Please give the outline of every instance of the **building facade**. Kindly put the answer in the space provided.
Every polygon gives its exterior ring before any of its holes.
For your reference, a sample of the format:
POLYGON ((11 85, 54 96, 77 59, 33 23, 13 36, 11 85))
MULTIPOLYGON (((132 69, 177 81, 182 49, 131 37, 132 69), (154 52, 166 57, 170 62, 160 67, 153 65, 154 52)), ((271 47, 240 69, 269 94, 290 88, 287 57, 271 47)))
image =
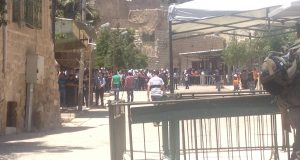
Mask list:
MULTIPOLYGON (((169 68, 169 33, 167 12, 168 6, 164 0, 109 0, 111 1, 103 0, 98 0, 96 3, 99 14, 103 23, 109 22, 114 27, 118 25, 121 27, 134 28, 137 34, 136 39, 143 53, 148 56, 148 69, 169 68)), ((187 67, 192 67, 192 61, 187 62, 185 56, 179 56, 179 53, 198 51, 218 49, 223 49, 223 39, 218 37, 202 36, 201 37, 189 38, 173 41, 173 52, 174 56, 173 63, 174 68, 181 70, 187 67)), ((178 3, 186 2, 188 0, 177 0, 178 3)), ((198 61, 202 61, 202 59, 197 56, 198 61)))
POLYGON ((57 80, 57 70, 55 66, 56 62, 54 56, 54 48, 52 34, 52 15, 51 9, 52 1, 32 0, 6 0, 7 4, 7 17, 6 15, 7 25, 1 25, 0 44, 1 51, 0 54, 0 115, 0 134, 3 135, 11 128, 18 132, 24 132, 27 126, 31 126, 31 130, 45 130, 55 128, 60 126, 59 96, 57 80), (31 113, 32 121, 26 121, 27 112, 29 107, 32 108, 31 113))

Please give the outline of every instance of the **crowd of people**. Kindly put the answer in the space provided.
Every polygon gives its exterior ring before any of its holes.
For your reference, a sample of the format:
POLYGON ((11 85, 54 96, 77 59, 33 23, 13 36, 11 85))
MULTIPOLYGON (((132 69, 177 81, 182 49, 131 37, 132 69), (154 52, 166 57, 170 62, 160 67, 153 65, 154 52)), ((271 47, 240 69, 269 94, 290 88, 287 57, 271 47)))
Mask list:
MULTIPOLYGON (((84 72, 83 85, 83 104, 88 104, 89 100, 88 94, 95 95, 90 101, 90 105, 100 106, 104 106, 104 93, 111 93, 115 96, 115 100, 119 100, 119 91, 127 91, 128 96, 128 102, 133 102, 134 97, 133 91, 146 91, 148 88, 147 82, 154 76, 156 71, 154 70, 141 69, 137 70, 124 70, 116 71, 110 70, 103 68, 92 70, 92 76, 93 77, 89 78, 89 71, 87 68, 84 72), (91 102, 93 98, 96 102, 91 102)), ((78 97, 79 75, 79 70, 60 71, 59 74, 59 81, 58 79, 61 106, 70 107, 74 107, 78 105, 78 97)), ((168 89, 169 79, 169 73, 167 69, 159 69, 159 77, 163 80, 164 84, 164 88, 168 89)))
MULTIPOLYGON (((119 93, 121 91, 127 91, 127 102, 133 102, 134 98, 133 91, 144 91, 148 90, 149 80, 156 75, 163 80, 164 90, 170 90, 170 74, 168 70, 162 68, 158 70, 138 69, 140 70, 135 69, 115 71, 104 68, 94 69, 90 75, 88 68, 84 71, 83 86, 83 105, 88 104, 98 106, 104 106, 104 93, 114 94, 115 100, 120 100, 119 93), (89 94, 95 96, 89 99, 89 94), (91 74, 92 78, 88 78, 91 74), (91 101, 95 100, 95 102, 91 101)), ((190 85, 216 85, 216 89, 220 92, 222 84, 228 83, 228 76, 221 70, 215 70, 208 75, 204 70, 200 71, 191 68, 185 70, 181 73, 175 69, 173 74, 174 80, 174 90, 178 89, 178 85, 183 85, 188 90, 190 85)), ((79 70, 72 71, 60 71, 58 83, 59 84, 60 98, 61 106, 69 107, 78 105, 78 100, 79 70)), ((258 76, 258 72, 255 68, 251 71, 243 70, 240 72, 235 72, 233 76, 233 84, 236 86, 234 90, 256 88, 258 76)))
POLYGON ((238 71, 234 73, 233 77, 233 81, 232 83, 234 87, 234 91, 237 91, 243 89, 250 89, 252 91, 256 89, 257 87, 259 75, 260 75, 258 70, 255 67, 251 70, 244 69, 240 72, 238 71))

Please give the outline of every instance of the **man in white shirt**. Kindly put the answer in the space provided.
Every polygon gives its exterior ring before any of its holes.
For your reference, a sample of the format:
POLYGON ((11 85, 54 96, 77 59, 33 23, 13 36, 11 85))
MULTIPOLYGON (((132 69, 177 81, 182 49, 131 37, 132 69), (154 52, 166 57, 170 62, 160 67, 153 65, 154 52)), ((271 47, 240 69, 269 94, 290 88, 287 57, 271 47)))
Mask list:
POLYGON ((148 81, 147 93, 148 101, 150 101, 150 91, 151 93, 151 100, 154 101, 161 101, 162 99, 162 98, 164 91, 165 87, 164 89, 164 84, 163 80, 159 77, 158 76, 158 70, 155 70, 153 74, 155 75, 148 81))

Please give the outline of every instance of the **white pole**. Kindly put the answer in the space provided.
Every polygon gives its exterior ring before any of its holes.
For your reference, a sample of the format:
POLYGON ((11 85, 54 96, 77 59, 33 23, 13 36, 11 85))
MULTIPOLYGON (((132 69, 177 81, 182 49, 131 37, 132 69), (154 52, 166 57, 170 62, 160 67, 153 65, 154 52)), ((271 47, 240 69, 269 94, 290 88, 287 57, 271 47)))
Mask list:
POLYGON ((26 91, 27 89, 26 103, 25 118, 25 127, 28 132, 30 132, 32 127, 32 105, 33 89, 33 83, 27 83, 27 87, 26 91))

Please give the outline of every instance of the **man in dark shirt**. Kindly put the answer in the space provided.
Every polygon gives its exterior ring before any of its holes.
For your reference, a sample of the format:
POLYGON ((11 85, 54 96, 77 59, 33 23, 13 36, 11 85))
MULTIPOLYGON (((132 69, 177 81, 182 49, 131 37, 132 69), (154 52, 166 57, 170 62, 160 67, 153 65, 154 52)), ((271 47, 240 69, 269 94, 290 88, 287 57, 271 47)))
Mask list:
POLYGON ((98 106, 99 98, 100 95, 101 105, 103 108, 104 104, 104 87, 106 83, 105 80, 104 75, 103 77, 102 73, 97 72, 95 75, 95 92, 96 96, 95 94, 96 98, 95 96, 96 102, 96 106, 98 106))
POLYGON ((215 80, 217 91, 220 92, 221 90, 221 76, 219 70, 216 70, 215 73, 215 80))
POLYGON ((66 104, 66 77, 64 73, 62 71, 59 75, 59 79, 58 82, 59 86, 60 98, 60 103, 61 107, 65 106, 66 104))

